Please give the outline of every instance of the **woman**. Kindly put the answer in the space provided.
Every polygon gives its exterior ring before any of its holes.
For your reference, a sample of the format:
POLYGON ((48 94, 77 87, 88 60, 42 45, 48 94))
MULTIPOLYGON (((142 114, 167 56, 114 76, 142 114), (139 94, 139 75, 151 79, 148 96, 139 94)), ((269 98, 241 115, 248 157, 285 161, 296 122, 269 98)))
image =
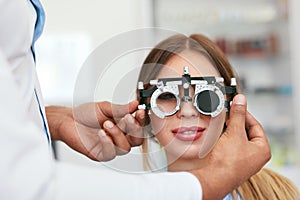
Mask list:
MULTIPOLYGON (((182 35, 174 35, 159 43, 149 54, 145 60, 139 76, 139 87, 138 96, 140 101, 144 108, 149 110, 149 114, 147 117, 147 125, 144 130, 145 134, 150 136, 145 141, 143 145, 144 159, 145 168, 152 171, 177 171, 190 170, 203 167, 209 157, 209 153, 226 127, 226 122, 229 106, 235 92, 235 74, 233 69, 226 57, 217 45, 203 35, 194 34, 189 37, 182 35)), ((227 199, 300 199, 300 194, 296 187, 286 178, 274 172, 267 169, 263 169, 234 191, 226 196, 227 199)))

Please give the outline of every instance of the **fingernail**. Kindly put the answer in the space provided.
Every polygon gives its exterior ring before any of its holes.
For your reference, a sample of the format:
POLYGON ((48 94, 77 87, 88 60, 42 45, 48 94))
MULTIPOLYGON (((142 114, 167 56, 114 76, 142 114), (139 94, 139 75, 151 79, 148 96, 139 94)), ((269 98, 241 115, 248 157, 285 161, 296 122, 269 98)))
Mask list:
POLYGON ((106 121, 104 124, 104 127, 109 129, 113 128, 114 124, 110 121, 106 121))
POLYGON ((99 130, 99 135, 103 137, 107 136, 105 135, 107 134, 103 131, 105 130, 100 129, 102 130, 99 130))
POLYGON ((236 95, 238 96, 234 97, 234 102, 233 100, 234 104, 241 105, 245 105, 246 100, 244 96, 242 95, 236 95))

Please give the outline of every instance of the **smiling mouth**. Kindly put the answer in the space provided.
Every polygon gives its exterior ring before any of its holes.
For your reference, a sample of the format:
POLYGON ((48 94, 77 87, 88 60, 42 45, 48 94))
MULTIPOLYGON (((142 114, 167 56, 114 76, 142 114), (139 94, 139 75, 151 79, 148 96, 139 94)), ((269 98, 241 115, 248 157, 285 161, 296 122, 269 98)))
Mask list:
POLYGON ((184 141, 192 141, 196 140, 202 136, 204 131, 205 131, 205 128, 201 127, 197 127, 196 126, 192 127, 183 127, 177 128, 172 130, 172 132, 175 136, 178 139, 184 141))

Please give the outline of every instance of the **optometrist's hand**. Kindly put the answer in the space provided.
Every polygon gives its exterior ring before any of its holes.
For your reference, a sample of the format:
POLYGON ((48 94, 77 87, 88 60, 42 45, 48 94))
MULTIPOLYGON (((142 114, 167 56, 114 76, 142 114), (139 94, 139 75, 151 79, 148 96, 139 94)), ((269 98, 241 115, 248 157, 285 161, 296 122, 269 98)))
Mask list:
POLYGON ((227 128, 225 132, 221 137, 219 141, 208 157, 208 164, 201 169, 192 171, 192 172, 200 181, 203 191, 203 199, 212 199, 217 193, 220 199, 232 191, 256 173, 268 162, 271 157, 270 148, 263 129, 259 122, 247 111, 246 98, 240 94, 235 96, 230 111, 230 117, 227 123, 227 128))
POLYGON ((145 114, 143 110, 136 111, 139 102, 134 101, 125 105, 117 105, 107 102, 89 103, 83 104, 72 109, 67 107, 53 106, 46 107, 46 111, 47 119, 52 139, 55 140, 61 140, 73 149, 85 155, 93 160, 100 161, 107 161, 116 157, 116 155, 122 155, 127 153, 130 151, 131 147, 141 145, 143 141, 143 136, 141 126, 145 114), (135 117, 131 114, 136 110, 135 117))

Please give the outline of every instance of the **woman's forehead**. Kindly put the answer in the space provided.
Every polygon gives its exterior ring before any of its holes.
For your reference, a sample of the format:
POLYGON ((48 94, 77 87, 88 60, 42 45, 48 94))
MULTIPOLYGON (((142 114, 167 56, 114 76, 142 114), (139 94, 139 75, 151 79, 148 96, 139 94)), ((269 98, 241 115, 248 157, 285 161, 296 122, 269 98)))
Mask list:
POLYGON ((198 52, 190 51, 185 51, 181 53, 171 57, 163 67, 159 73, 157 78, 165 78, 178 77, 182 76, 183 72, 183 67, 188 66, 190 75, 195 77, 196 76, 220 76, 220 74, 214 66, 207 57, 198 52))

